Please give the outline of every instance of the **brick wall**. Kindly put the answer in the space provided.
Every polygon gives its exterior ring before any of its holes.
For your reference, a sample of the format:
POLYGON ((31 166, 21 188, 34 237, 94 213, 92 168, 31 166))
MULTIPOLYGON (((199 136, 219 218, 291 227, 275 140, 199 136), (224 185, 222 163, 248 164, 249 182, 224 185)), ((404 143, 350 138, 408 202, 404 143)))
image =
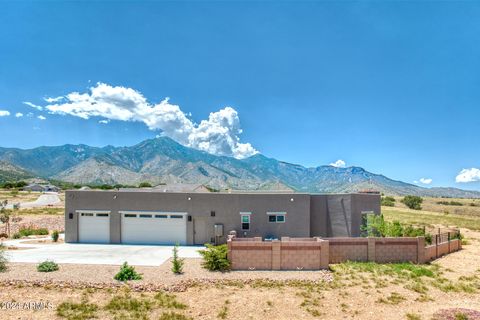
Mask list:
POLYGON ((277 240, 269 241, 263 241, 259 239, 255 241, 238 241, 235 239, 227 241, 228 249, 228 256, 233 270, 315 270, 328 268, 328 241, 315 238, 302 239, 288 238, 283 237, 281 241, 277 240))
POLYGON ((315 270, 327 268, 329 263, 339 263, 347 261, 372 261, 380 263, 392 263, 401 262, 424 263, 435 259, 441 256, 461 249, 461 242, 457 239, 425 247, 425 241, 424 237, 408 238, 330 238, 326 239, 314 238, 292 238, 284 237, 280 240, 268 241, 264 242, 259 238, 232 238, 228 240, 228 256, 233 270, 315 270))

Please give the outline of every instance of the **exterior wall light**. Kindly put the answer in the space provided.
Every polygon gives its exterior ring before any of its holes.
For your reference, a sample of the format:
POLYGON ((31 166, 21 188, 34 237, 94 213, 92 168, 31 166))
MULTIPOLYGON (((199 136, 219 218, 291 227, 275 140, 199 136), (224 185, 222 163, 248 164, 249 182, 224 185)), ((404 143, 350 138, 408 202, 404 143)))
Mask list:
POLYGON ((114 194, 113 199, 117 199, 117 195, 115 195, 114 194))
POLYGON ((290 201, 293 202, 294 202, 294 198, 291 198, 290 201))
POLYGON ((191 199, 191 197, 188 197, 187 200, 190 201, 191 199))

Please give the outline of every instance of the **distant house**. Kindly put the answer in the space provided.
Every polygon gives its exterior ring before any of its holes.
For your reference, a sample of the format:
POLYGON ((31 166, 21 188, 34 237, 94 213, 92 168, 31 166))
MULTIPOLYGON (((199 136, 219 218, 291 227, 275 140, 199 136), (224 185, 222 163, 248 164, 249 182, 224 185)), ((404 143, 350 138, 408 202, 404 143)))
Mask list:
POLYGON ((61 189, 59 187, 52 185, 46 185, 34 183, 22 188, 26 191, 43 192, 59 192, 61 189))

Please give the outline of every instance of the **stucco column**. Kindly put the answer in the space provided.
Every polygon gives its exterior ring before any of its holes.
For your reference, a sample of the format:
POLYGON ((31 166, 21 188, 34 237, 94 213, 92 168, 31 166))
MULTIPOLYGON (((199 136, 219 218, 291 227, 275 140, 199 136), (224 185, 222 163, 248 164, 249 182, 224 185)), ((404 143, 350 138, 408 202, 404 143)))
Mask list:
POLYGON ((425 237, 417 237, 417 262, 418 264, 422 264, 426 262, 425 253, 425 237))
POLYGON ((280 270, 281 268, 281 241, 277 240, 274 240, 271 242, 272 246, 272 253, 271 251, 272 257, 272 270, 280 270))
POLYGON ((375 262, 376 258, 375 257, 375 248, 376 238, 370 238, 370 237, 366 239, 368 239, 367 256, 367 261, 374 262, 375 262))

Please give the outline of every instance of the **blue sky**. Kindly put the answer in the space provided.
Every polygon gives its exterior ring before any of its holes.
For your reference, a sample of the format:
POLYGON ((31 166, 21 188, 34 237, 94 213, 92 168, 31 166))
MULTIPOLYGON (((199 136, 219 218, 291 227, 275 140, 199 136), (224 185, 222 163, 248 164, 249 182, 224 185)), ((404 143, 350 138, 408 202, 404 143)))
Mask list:
POLYGON ((0 146, 27 148, 43 145, 82 143, 96 146, 111 145, 131 145, 164 132, 185 144, 216 153, 249 154, 257 150, 267 156, 307 166, 328 164, 340 159, 346 163, 408 182, 433 179, 429 186, 451 186, 480 190, 480 147, 480 58, 480 3, 470 2, 212 2, 50 2, 46 3, 22 1, 0 3, 0 110, 10 112, 0 117, 0 146), (96 92, 101 90, 102 102, 110 101, 115 108, 105 105, 102 112, 81 109, 98 105, 96 92), (180 121, 168 122, 154 118, 167 107, 180 121), (133 113, 129 108, 136 98, 145 99, 133 113), (474 182, 456 183, 455 179, 462 169, 468 169, 461 180, 474 182), (73 92, 83 93, 84 100, 67 95, 73 92), (50 102, 44 100, 60 96, 62 100, 50 102), (41 106, 41 111, 23 103, 41 106), (187 131, 174 125, 187 126, 187 131))

